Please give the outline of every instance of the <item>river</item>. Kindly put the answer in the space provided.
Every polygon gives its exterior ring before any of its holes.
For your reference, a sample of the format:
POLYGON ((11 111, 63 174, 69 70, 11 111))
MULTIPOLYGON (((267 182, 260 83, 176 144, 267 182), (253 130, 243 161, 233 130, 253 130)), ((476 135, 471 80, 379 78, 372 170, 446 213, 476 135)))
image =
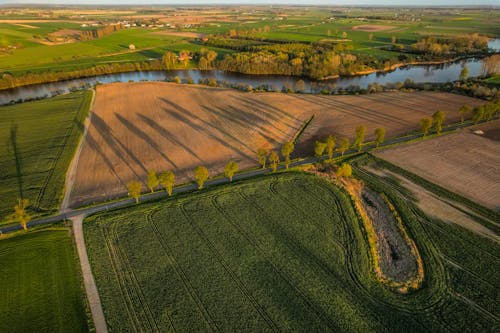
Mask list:
MULTIPOLYGON (((214 79, 232 84, 246 84, 254 87, 265 85, 272 87, 276 90, 281 90, 283 86, 294 88, 297 81, 304 80, 306 92, 318 92, 325 86, 340 88, 346 88, 352 86, 357 86, 365 88, 374 83, 382 84, 404 82, 407 78, 417 83, 442 83, 457 80, 463 67, 467 66, 470 78, 482 75, 482 59, 469 58, 451 63, 432 65, 410 65, 398 68, 391 72, 377 73, 320 81, 288 76, 270 75, 250 75, 213 70, 209 71, 191 70, 157 71, 147 71, 112 74, 86 78, 20 87, 8 90, 0 91, 0 105, 22 100, 40 98, 68 92, 72 90, 98 83, 152 81, 164 81, 170 78, 177 76, 184 80, 190 78, 197 82, 202 79, 214 79)), ((489 42, 489 47, 497 51, 500 51, 500 39, 495 39, 489 42)))

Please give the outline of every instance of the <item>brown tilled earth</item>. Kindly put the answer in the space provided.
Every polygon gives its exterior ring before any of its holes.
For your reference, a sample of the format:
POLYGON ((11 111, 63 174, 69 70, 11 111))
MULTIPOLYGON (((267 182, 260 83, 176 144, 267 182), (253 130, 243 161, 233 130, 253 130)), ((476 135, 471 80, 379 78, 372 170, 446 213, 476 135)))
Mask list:
MULTIPOLYGON (((478 203, 500 212, 500 142, 480 135, 474 134, 469 130, 462 130, 461 132, 413 144, 400 146, 377 152, 377 156, 408 170, 451 191, 456 192, 478 203)), ((498 120, 489 124, 476 126, 477 129, 500 128, 500 121, 498 120)))
POLYGON ((222 173, 224 165, 231 159, 238 161, 241 169, 256 166, 255 153, 259 147, 279 148, 281 143, 292 139, 302 124, 314 114, 315 118, 300 138, 296 151, 297 155, 311 152, 314 140, 329 135, 352 137, 356 126, 362 124, 368 126, 367 139, 371 139, 374 128, 382 126, 386 128, 388 137, 417 130, 419 119, 426 115, 430 115, 438 108, 445 110, 449 115, 447 121, 459 119, 457 109, 466 102, 473 106, 480 104, 479 100, 451 94, 428 92, 404 93, 400 92, 361 96, 330 96, 292 95, 276 93, 245 93, 234 90, 158 82, 142 82, 138 83, 115 83, 98 86, 91 124, 82 150, 70 199, 71 207, 127 194, 126 184, 135 178, 145 183, 148 171, 174 170, 178 183, 192 181, 192 169, 199 165, 208 166, 211 176, 222 173))
POLYGON ((363 31, 370 32, 383 31, 393 29, 398 27, 393 26, 381 25, 358 25, 360 26, 356 26, 352 27, 352 30, 363 31))

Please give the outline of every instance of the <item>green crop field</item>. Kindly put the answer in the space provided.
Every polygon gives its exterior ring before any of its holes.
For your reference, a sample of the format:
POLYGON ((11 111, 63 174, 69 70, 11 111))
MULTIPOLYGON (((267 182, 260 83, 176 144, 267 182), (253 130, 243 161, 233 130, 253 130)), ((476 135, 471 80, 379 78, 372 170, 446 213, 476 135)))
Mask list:
POLYGON ((76 258, 76 252, 73 246, 71 237, 67 228, 53 228, 16 236, 0 241, 0 273, 2 284, 0 291, 0 332, 88 332, 86 309, 80 271, 76 258))
POLYGON ((348 196, 343 190, 315 176, 292 172, 250 180, 127 209, 96 215, 85 220, 85 235, 91 263, 110 331, 239 331, 252 332, 277 331, 433 331, 496 331, 500 329, 498 293, 495 287, 498 283, 499 245, 463 230, 426 217, 382 179, 369 181, 375 190, 385 192, 398 210, 424 261, 425 279, 422 289, 405 295, 397 294, 374 280, 371 275, 366 237, 348 196))
POLYGON ((84 120, 87 116, 92 96, 92 91, 80 91, 78 92, 42 100, 0 107, 0 179, 0 224, 9 221, 8 217, 13 211, 17 198, 21 197, 28 198, 34 215, 52 212, 57 209, 63 193, 66 172, 82 133, 84 120))

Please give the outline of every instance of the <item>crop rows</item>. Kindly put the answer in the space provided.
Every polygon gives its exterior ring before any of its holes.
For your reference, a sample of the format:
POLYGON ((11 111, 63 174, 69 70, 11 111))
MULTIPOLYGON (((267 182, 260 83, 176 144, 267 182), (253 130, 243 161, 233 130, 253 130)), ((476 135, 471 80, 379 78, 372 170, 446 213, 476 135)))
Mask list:
POLYGON ((398 295, 378 283, 371 277, 366 243, 360 222, 357 218, 349 198, 342 190, 313 176, 292 173, 278 176, 269 176, 167 201, 91 217, 85 225, 88 248, 110 331, 146 330, 151 331, 260 331, 311 330, 320 331, 401 330, 409 327, 413 330, 442 331, 455 330, 458 324, 489 329, 487 321, 496 321, 490 298, 480 301, 472 291, 473 283, 481 285, 478 290, 495 294, 491 287, 497 279, 476 279, 483 275, 465 261, 459 261, 469 273, 461 273, 464 278, 471 277, 471 284, 461 280, 452 270, 461 270, 443 258, 433 230, 419 220, 423 218, 413 207, 403 208, 401 199, 383 183, 377 185, 386 189, 407 226, 410 237, 414 238, 424 260, 426 279, 422 289, 407 295, 398 295), (464 323, 457 315, 470 307, 474 323, 464 323), (107 253, 98 245, 103 242, 107 244, 107 253), (453 283, 461 283, 461 288, 450 288, 453 283))

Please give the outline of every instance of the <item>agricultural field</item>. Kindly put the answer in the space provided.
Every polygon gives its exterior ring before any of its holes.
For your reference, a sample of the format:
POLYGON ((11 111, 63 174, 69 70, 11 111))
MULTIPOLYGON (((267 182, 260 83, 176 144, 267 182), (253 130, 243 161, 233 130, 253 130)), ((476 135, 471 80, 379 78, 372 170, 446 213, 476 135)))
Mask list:
MULTIPOLYGON (((342 43, 355 55, 376 57, 375 62, 398 58, 401 54, 384 48, 391 48, 393 36, 399 45, 409 46, 424 36, 459 36, 465 34, 478 33, 492 38, 500 37, 498 11, 477 9, 437 10, 412 9, 411 13, 404 9, 322 8, 280 7, 272 8, 268 6, 231 6, 227 7, 191 8, 153 7, 145 12, 143 8, 125 8, 114 10, 105 10, 101 8, 58 8, 22 9, 0 8, 0 74, 6 73, 18 76, 30 73, 45 73, 54 70, 73 71, 103 65, 157 61, 168 51, 179 53, 183 49, 198 55, 203 48, 217 51, 219 61, 227 54, 233 54, 235 50, 228 48, 218 48, 198 42, 198 37, 208 35, 227 34, 231 31, 250 31, 252 39, 265 39, 276 42, 295 42, 307 44, 320 41, 333 44, 342 43), (72 36, 84 31, 103 27, 102 22, 109 24, 124 24, 127 28, 94 40, 76 40, 72 36), (46 40, 69 38, 61 43, 53 43, 46 40), (134 50, 127 49, 130 44, 136 45, 134 50), (38 57, 31 57, 35 52, 38 57)), ((197 57, 193 57, 187 67, 194 68, 198 67, 197 57)))
POLYGON ((314 140, 330 135, 354 137, 355 128, 360 125, 367 125, 367 139, 372 140, 374 128, 381 126, 387 128, 387 137, 418 131, 418 120, 433 113, 437 105, 448 113, 446 124, 459 120, 458 108, 467 103, 473 106, 484 103, 476 99, 444 93, 423 92, 409 93, 392 93, 358 96, 331 96, 293 95, 274 93, 244 93, 233 90, 166 83, 142 82, 138 83, 115 83, 97 87, 97 96, 89 132, 83 147, 70 200, 72 207, 127 194, 126 184, 132 180, 145 181, 148 170, 159 171, 170 170, 175 172, 178 184, 193 180, 192 170, 201 163, 209 168, 212 176, 221 174, 226 163, 233 158, 240 163, 240 169, 256 166, 256 151, 260 148, 279 148, 283 142, 292 140, 302 126, 314 115, 314 119, 300 136, 296 151, 297 156, 312 156, 314 140))
POLYGON ((500 141, 498 135, 500 128, 500 120, 486 124, 474 126, 474 130, 483 130, 484 135, 474 134, 471 129, 465 129, 458 133, 416 143, 396 147, 378 152, 375 155, 415 174, 472 200, 493 210, 500 211, 500 141))
POLYGON ((77 263, 76 254, 69 229, 60 227, 53 227, 48 229, 34 231, 29 234, 17 235, 0 241, 0 275, 2 279, 2 286, 0 290, 0 332, 89 332, 81 274, 77 263))
POLYGON ((139 330, 158 331, 327 331, 428 331, 439 332, 462 330, 493 332, 500 328, 498 301, 496 289, 499 244, 458 227, 428 217, 415 207, 409 197, 398 194, 391 182, 366 178, 372 188, 387 195, 403 217, 405 226, 417 244, 425 265, 425 282, 419 290, 402 295, 375 281, 370 272, 370 261, 364 233, 347 193, 318 177, 301 173, 287 173, 259 178, 141 206, 96 215, 86 219, 84 225, 88 250, 110 332, 139 330))
POLYGON ((42 100, 0 107, 0 167, 0 198, 0 224, 9 222, 9 215, 13 213, 16 200, 21 197, 29 199, 31 212, 35 217, 41 214, 51 213, 57 210, 64 191, 64 187, 66 172, 82 133, 84 120, 87 116, 92 98, 92 91, 82 91, 42 100))

